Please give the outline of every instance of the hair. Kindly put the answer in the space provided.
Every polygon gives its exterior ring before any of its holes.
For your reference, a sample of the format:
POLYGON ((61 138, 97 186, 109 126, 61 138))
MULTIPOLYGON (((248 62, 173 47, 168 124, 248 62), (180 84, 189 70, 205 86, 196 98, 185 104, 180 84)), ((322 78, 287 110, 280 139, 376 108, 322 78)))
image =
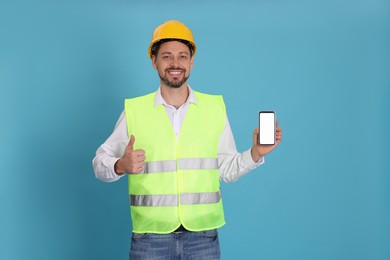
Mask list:
POLYGON ((182 39, 170 38, 166 38, 168 39, 163 39, 153 44, 151 48, 151 52, 152 56, 157 56, 159 50, 161 45, 162 44, 166 42, 173 41, 177 41, 182 43, 189 47, 191 57, 192 57, 194 50, 194 48, 192 44, 188 41, 182 39))

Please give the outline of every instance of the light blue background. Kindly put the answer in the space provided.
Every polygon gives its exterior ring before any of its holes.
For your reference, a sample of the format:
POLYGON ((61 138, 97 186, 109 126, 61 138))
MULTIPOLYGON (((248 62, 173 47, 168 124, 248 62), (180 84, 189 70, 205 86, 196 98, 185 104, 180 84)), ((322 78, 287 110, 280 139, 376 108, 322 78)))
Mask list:
POLYGON ((147 56, 147 49, 153 29, 165 20, 178 19, 193 29, 198 49, 189 84, 198 91, 224 95, 238 150, 243 151, 251 146, 253 129, 257 126, 258 110, 275 110, 284 132, 284 141, 266 160, 266 164, 233 184, 222 184, 227 225, 219 230, 223 259, 390 259, 390 180, 389 176, 390 84, 390 2, 386 0, 295 1, 291 0, 231 1, 198 1, 194 3, 179 1, 0 1, 0 125, 1 169, 0 192, 0 259, 127 259, 131 231, 126 180, 108 184, 96 180, 92 170, 91 161, 98 146, 110 135, 123 107, 123 99, 149 93, 158 87, 158 78, 147 56))

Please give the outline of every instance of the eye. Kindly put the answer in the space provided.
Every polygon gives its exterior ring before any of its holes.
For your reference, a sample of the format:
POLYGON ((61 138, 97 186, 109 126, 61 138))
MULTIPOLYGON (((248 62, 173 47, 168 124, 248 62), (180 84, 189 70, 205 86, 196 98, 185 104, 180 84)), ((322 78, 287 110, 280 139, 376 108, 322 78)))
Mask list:
POLYGON ((183 60, 186 60, 188 58, 187 55, 182 55, 179 57, 183 60))
POLYGON ((172 55, 168 53, 162 53, 161 55, 161 59, 166 60, 170 59, 172 55))

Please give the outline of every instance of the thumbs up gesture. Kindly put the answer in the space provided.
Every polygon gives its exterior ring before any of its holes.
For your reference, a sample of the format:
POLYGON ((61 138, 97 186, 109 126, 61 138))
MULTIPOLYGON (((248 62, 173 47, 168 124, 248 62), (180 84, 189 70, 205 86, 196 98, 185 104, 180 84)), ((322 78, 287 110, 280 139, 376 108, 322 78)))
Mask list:
POLYGON ((125 151, 123 157, 118 160, 115 164, 114 168, 116 173, 119 175, 126 173, 132 174, 137 173, 141 173, 144 171, 145 161, 145 151, 141 149, 134 150, 135 136, 131 135, 129 142, 125 149, 125 151))

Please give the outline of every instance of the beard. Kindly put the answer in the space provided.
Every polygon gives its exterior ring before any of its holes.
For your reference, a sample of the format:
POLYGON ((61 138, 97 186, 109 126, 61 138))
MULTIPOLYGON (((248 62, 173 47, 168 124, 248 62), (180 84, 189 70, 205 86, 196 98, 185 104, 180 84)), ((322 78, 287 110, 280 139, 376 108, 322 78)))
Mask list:
POLYGON ((164 75, 159 74, 160 79, 165 83, 168 87, 177 89, 178 88, 179 88, 188 80, 189 76, 189 74, 186 78, 185 74, 185 70, 184 72, 184 77, 181 79, 176 79, 169 81, 167 77, 164 75))

